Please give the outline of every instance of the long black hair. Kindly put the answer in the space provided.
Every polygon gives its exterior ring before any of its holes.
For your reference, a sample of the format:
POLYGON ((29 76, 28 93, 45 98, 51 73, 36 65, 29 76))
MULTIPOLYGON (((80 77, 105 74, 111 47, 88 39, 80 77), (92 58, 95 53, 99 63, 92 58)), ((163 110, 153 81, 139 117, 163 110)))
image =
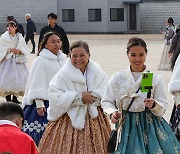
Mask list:
POLYGON ((174 23, 174 19, 171 17, 169 17, 167 21, 167 23, 174 25, 172 26, 175 27, 174 23))
POLYGON ((39 56, 39 54, 44 47, 45 49, 45 46, 50 36, 55 35, 56 35, 61 39, 60 35, 55 32, 46 32, 48 33, 44 34, 43 38, 39 46, 39 50, 37 56, 39 56))
POLYGON ((13 27, 17 27, 17 28, 15 32, 15 33, 19 33, 17 32, 21 33, 21 32, 18 27, 17 23, 14 21, 9 21, 7 24, 7 28, 9 26, 13 27))
POLYGON ((131 47, 138 46, 144 47, 146 54, 148 50, 147 51, 147 46, 145 41, 142 39, 137 37, 133 37, 130 39, 129 40, 127 44, 127 54, 128 54, 131 47))

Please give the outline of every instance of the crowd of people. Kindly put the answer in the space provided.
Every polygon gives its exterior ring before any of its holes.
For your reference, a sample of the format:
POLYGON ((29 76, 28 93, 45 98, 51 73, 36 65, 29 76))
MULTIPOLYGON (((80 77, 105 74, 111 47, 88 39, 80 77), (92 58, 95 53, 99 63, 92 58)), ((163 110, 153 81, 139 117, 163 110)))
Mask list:
POLYGON ((57 24, 57 14, 51 13, 47 16, 49 24, 41 29, 38 45, 38 50, 37 57, 34 59, 29 72, 26 66, 27 60, 27 44, 30 39, 34 48, 31 53, 35 53, 35 45, 34 36, 36 33, 36 26, 30 14, 26 14, 27 25, 25 38, 21 27, 12 15, 6 19, 13 18, 7 22, 7 31, 0 38, 0 96, 5 97, 7 102, 0 103, 0 153, 12 153, 17 154, 21 153, 42 154, 76 154, 80 153, 87 154, 108 154, 109 150, 107 148, 113 124, 118 130, 115 150, 114 154, 142 153, 147 154, 161 153, 166 154, 180 154, 180 126, 179 122, 180 116, 180 77, 179 37, 180 33, 178 28, 174 31, 174 21, 171 17, 167 20, 168 26, 165 35, 165 45, 161 59, 159 69, 166 70, 172 69, 173 73, 168 86, 169 92, 173 95, 175 102, 169 125, 164 119, 163 116, 168 107, 168 102, 166 98, 164 81, 160 75, 153 73, 152 84, 148 92, 142 91, 142 79, 145 73, 152 72, 146 67, 147 45, 143 39, 136 37, 130 38, 127 43, 126 53, 129 61, 129 66, 125 69, 113 74, 109 80, 100 65, 91 59, 89 46, 86 41, 79 40, 74 42, 69 46, 68 38, 63 28, 57 24), (22 96, 23 110, 19 105, 18 96, 22 96))

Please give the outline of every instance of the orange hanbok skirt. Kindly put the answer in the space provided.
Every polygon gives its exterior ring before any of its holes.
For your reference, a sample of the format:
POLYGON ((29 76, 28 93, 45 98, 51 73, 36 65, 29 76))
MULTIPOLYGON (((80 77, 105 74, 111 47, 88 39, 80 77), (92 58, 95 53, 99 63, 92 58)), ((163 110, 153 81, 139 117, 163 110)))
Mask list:
POLYGON ((99 116, 93 120, 87 111, 86 117, 85 128, 82 130, 78 130, 74 128, 71 124, 71 121, 67 113, 65 114, 56 121, 54 122, 49 122, 47 127, 41 140, 39 144, 39 148, 40 154, 107 154, 107 145, 111 130, 111 129, 108 118, 106 116, 103 112, 102 108, 98 107, 99 116))

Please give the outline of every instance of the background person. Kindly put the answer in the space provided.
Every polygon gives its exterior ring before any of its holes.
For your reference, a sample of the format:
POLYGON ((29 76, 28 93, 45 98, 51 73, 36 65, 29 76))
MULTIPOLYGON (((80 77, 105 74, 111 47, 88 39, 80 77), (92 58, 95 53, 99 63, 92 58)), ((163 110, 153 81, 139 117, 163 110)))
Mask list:
POLYGON ((66 59, 66 55, 64 55, 60 49, 62 44, 62 43, 61 39, 59 35, 53 32, 49 32, 45 34, 44 38, 41 43, 40 48, 40 50, 37 58, 35 58, 31 66, 30 73, 29 75, 27 84, 24 97, 23 98, 23 103, 25 106, 23 110, 24 110, 25 116, 25 123, 23 129, 23 131, 30 135, 33 138, 37 145, 38 145, 39 141, 40 140, 48 121, 47 120, 47 114, 46 110, 49 104, 49 100, 48 93, 49 83, 52 78, 65 63, 66 59))
POLYGON ((171 66, 172 71, 173 70, 176 60, 179 55, 180 51, 180 24, 179 26, 176 30, 176 34, 173 36, 169 51, 170 52, 168 52, 171 59, 171 64, 170 62, 171 66))
POLYGON ((54 32, 58 33, 60 36, 63 43, 62 49, 63 53, 65 53, 67 56, 69 52, 69 41, 66 34, 64 30, 61 26, 57 25, 57 15, 53 13, 49 13, 51 14, 48 14, 47 19, 48 17, 48 25, 42 28, 40 32, 38 47, 39 47, 39 45, 41 42, 44 34, 51 31, 54 32))
POLYGON ((17 98, 19 96, 23 96, 24 94, 26 84, 28 76, 28 70, 25 64, 27 52, 27 47, 24 39, 18 28, 16 23, 14 21, 10 21, 7 25, 7 30, 0 38, 0 96, 5 97, 6 97, 6 101, 11 101, 16 103, 20 103, 17 98), (22 60, 22 64, 18 62, 18 57, 22 57, 19 59, 22 60), (11 95, 13 95, 13 98, 11 98, 11 95))
POLYGON ((121 139, 118 138, 118 147, 116 153, 128 154, 131 153, 139 153, 148 154, 161 153, 165 154, 174 153, 180 153, 180 146, 178 142, 171 129, 167 123, 162 117, 167 109, 168 104, 166 100, 165 89, 162 77, 156 74, 153 74, 153 87, 150 98, 147 98, 147 93, 139 91, 140 92, 136 93, 140 86, 142 78, 142 73, 148 71, 146 67, 145 62, 147 54, 147 47, 145 41, 140 38, 133 37, 129 40, 127 44, 127 56, 129 60, 130 65, 128 68, 117 73, 112 76, 109 82, 106 90, 102 99, 102 106, 105 112, 110 115, 111 121, 114 124, 118 124, 118 120, 123 117, 126 118, 122 124, 121 139), (125 116, 125 113, 133 97, 135 98, 133 103, 129 110, 125 116), (147 108, 145 111, 145 107, 147 108))
POLYGON ((171 94, 172 94, 175 101, 175 105, 170 119, 170 125, 172 128, 175 134, 179 141, 180 143, 180 57, 179 55, 176 61, 177 62, 171 63, 175 65, 173 67, 172 65, 173 71, 172 76, 170 81, 168 85, 168 89, 171 94))
POLYGON ((14 16, 10 15, 8 17, 7 15, 7 20, 8 22, 13 21, 17 23, 18 27, 19 30, 23 37, 24 37, 25 31, 24 33, 24 29, 22 25, 23 24, 18 23, 17 20, 15 20, 14 16))
POLYGON ((38 154, 38 152, 36 148, 36 146, 32 138, 28 135, 21 131, 24 119, 24 114, 22 109, 19 105, 9 102, 3 102, 5 103, 0 103, 0 153, 15 154, 38 154))
POLYGON ((31 18, 31 15, 29 14, 25 14, 25 18, 27 21, 26 33, 26 37, 25 40, 27 44, 30 39, 33 46, 32 51, 31 53, 35 53, 35 45, 34 36, 36 33, 36 27, 34 22, 31 18))
POLYGON ((175 28, 174 23, 174 19, 171 17, 169 17, 167 21, 167 25, 165 35, 164 33, 165 46, 164 46, 160 61, 160 63, 158 67, 159 70, 170 70, 170 59, 169 54, 168 54, 171 42, 171 40, 174 35, 175 28))
POLYGON ((110 128, 109 121, 106 116, 103 112, 100 103, 103 94, 107 83, 107 77, 105 73, 98 64, 94 62, 90 59, 90 55, 89 48, 86 42, 82 41, 77 41, 72 44, 70 48, 70 57, 65 65, 58 72, 53 78, 50 83, 49 94, 49 99, 50 101, 48 111, 48 120, 50 121, 39 144, 40 153, 47 154, 51 153, 52 154, 58 153, 75 154, 81 153, 88 154, 86 153, 94 154, 92 153, 106 154, 107 152, 106 148, 110 132, 110 128))

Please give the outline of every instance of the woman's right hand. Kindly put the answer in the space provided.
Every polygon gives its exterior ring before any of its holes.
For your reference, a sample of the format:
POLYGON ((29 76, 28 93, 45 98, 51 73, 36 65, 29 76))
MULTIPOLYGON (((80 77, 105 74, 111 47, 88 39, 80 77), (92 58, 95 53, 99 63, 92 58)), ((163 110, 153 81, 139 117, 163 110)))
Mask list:
POLYGON ((91 104, 96 100, 96 96, 95 96, 90 92, 83 92, 82 95, 82 100, 84 104, 91 104))
POLYGON ((11 47, 10 52, 13 52, 15 54, 21 53, 19 52, 21 51, 15 48, 12 48, 11 47))
POLYGON ((111 114, 111 123, 115 124, 120 118, 122 113, 118 112, 120 111, 115 111, 115 112, 111 114))

